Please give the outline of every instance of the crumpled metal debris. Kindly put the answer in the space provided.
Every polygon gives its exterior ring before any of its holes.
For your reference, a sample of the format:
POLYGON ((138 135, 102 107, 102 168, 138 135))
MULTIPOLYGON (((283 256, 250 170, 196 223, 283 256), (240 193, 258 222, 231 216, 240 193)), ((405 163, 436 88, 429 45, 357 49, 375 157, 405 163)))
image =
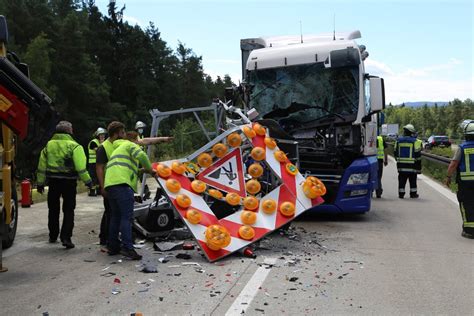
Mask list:
POLYGON ((182 246, 184 242, 173 242, 165 241, 163 242, 155 242, 153 246, 153 249, 157 251, 170 251, 180 249, 182 249, 182 246))

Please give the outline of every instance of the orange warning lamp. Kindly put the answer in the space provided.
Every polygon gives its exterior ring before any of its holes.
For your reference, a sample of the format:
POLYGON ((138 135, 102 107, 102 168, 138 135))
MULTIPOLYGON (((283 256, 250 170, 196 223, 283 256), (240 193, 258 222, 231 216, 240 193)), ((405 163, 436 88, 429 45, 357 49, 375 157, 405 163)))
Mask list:
POLYGON ((213 189, 209 189, 208 194, 214 198, 217 199, 222 199, 223 197, 223 193, 218 190, 213 189))
POLYGON ((216 157, 220 158, 224 156, 227 152, 228 151, 228 147, 225 145, 221 143, 217 143, 212 147, 212 151, 216 157))
POLYGON ((278 150, 273 153, 273 157, 274 156, 276 157, 274 158, 280 162, 287 162, 285 161, 289 158, 287 158, 285 153, 283 151, 279 150, 278 150))
POLYGON ((239 205, 241 200, 240 196, 236 193, 231 192, 233 193, 228 193, 225 198, 227 203, 230 205, 234 206, 239 205))
POLYGON ((202 217, 202 215, 198 210, 194 209, 191 209, 186 212, 186 219, 192 224, 197 224, 201 221, 202 217))
POLYGON ((188 195, 182 194, 178 194, 176 197, 176 201, 179 207, 180 206, 182 208, 188 208, 191 204, 191 200, 188 195))
POLYGON ((324 184, 317 178, 312 176, 309 176, 305 181, 303 184, 303 191, 305 195, 309 198, 313 199, 323 195, 326 194, 326 188, 324 184))
POLYGON ((156 169, 159 176, 163 178, 166 178, 170 176, 172 172, 171 168, 164 164, 159 164, 156 169))
POLYGON ((269 137, 265 137, 264 142, 267 147, 272 150, 277 146, 277 145, 274 139, 269 137))
POLYGON ((207 153, 203 153, 198 156, 197 161, 199 165, 200 166, 204 168, 205 168, 209 167, 212 163, 212 156, 207 153))
POLYGON ((186 166, 183 164, 176 161, 175 160, 172 164, 171 168, 173 172, 174 172, 181 175, 186 171, 186 166))
POLYGON ((246 184, 246 188, 247 192, 254 195, 258 193, 261 189, 261 185, 258 180, 253 179, 251 180, 249 180, 246 184))
POLYGON ((242 140, 241 136, 237 133, 233 133, 228 136, 227 137, 227 142, 229 146, 234 147, 238 147, 241 145, 242 141, 242 140))
POLYGON ((194 192, 199 194, 204 192, 206 190, 207 186, 203 181, 197 180, 193 180, 191 183, 191 187, 194 192))
POLYGON ((244 134, 250 139, 256 136, 256 132, 250 127, 248 126, 244 126, 243 129, 244 134))
POLYGON ((250 210, 252 211, 257 209, 259 206, 259 201, 256 197, 252 196, 247 196, 249 197, 244 198, 243 204, 245 209, 250 210))
POLYGON ((180 182, 175 179, 167 179, 165 185, 166 183, 166 187, 169 191, 173 193, 177 193, 181 188, 181 186, 180 182))
POLYGON ((271 199, 266 199, 268 200, 264 200, 261 204, 262 207, 261 208, 263 212, 267 214, 271 214, 274 213, 277 208, 277 204, 276 204, 275 200, 271 199))
POLYGON ((251 152, 251 156, 254 160, 259 161, 265 159, 265 149, 261 147, 254 147, 251 152))
POLYGON ((283 216, 290 217, 294 215, 295 213, 295 206, 292 202, 286 201, 288 202, 283 202, 280 206, 280 212, 283 216))
POLYGON ((251 240, 255 235, 255 231, 252 227, 247 225, 244 225, 240 227, 238 232, 240 237, 243 239, 247 240, 251 240))
POLYGON ((248 168, 248 172, 253 178, 257 178, 261 176, 263 173, 263 167, 258 163, 252 163, 248 168))
POLYGON ((252 225, 256 222, 257 218, 257 213, 250 211, 244 210, 241 214, 241 220, 244 224, 248 225, 252 225))
POLYGON ((262 136, 266 135, 266 128, 260 124, 259 123, 255 123, 252 128, 253 128, 253 129, 256 133, 258 135, 262 136))
POLYGON ((231 242, 231 237, 229 233, 226 228, 220 225, 212 225, 208 226, 205 232, 205 237, 207 246, 212 250, 217 251, 228 246, 231 242))

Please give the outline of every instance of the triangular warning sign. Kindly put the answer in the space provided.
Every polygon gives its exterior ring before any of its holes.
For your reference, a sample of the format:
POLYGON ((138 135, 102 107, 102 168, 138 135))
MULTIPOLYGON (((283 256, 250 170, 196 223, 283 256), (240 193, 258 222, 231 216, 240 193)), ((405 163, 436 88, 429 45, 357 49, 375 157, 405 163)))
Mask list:
POLYGON ((244 177, 242 157, 240 148, 236 148, 225 156, 221 158, 209 167, 197 175, 197 179, 201 180, 209 185, 226 192, 233 192, 238 194, 242 197, 246 197, 245 182, 244 177))

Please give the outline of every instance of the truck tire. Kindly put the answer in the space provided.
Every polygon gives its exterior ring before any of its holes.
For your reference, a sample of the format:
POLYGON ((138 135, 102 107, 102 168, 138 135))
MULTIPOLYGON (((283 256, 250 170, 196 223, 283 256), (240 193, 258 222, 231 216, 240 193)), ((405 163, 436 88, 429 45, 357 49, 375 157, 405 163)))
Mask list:
MULTIPOLYGON (((18 220, 18 201, 17 194, 16 190, 12 190, 12 199, 11 203, 12 207, 12 219, 13 219, 10 225, 4 225, 2 234, 3 238, 2 241, 2 245, 3 249, 6 249, 12 246, 13 243, 16 235, 18 220)), ((4 217, 3 223, 5 221, 6 215, 5 209, 3 209, 3 213, 4 217)))

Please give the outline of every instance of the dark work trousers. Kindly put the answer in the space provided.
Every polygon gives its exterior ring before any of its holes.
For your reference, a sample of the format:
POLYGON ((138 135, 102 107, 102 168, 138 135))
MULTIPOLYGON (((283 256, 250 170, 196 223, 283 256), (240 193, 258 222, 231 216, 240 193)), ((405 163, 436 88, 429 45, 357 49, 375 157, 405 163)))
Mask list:
POLYGON ((60 231, 60 239, 62 240, 71 238, 74 225, 74 211, 76 204, 76 195, 77 179, 65 179, 49 178, 48 181, 49 189, 47 202, 49 211, 48 216, 48 226, 50 239, 57 239, 60 231), (63 213, 63 221, 61 231, 59 230, 60 204, 60 200, 61 196, 63 199, 62 209, 63 213))
POLYGON ((410 196, 416 195, 417 193, 417 174, 414 172, 399 172, 398 178, 399 188, 399 197, 403 197, 405 194, 405 188, 407 180, 409 180, 410 188, 410 196))
POLYGON ((458 183, 458 188, 457 197, 460 205, 460 209, 462 217, 463 223, 463 231, 470 234, 474 234, 474 184, 458 183))
POLYGON ((104 197, 103 200, 104 210, 103 215, 101 220, 99 237, 101 246, 102 245, 106 245, 107 243, 109 231, 110 219, 110 202, 109 204, 108 198, 104 197))
POLYGON ((96 165, 95 163, 93 164, 88 164, 88 171, 92 181, 93 187, 94 190, 98 185, 98 180, 96 170, 96 165))
POLYGON ((383 191, 382 183, 383 167, 384 169, 383 159, 378 159, 378 188, 376 191, 376 196, 379 197, 382 195, 383 191))
POLYGON ((120 245, 122 249, 133 249, 132 232, 132 221, 134 206, 134 191, 127 185, 114 185, 106 188, 110 205, 110 220, 108 246, 109 250, 114 251, 120 250, 120 245), (119 232, 120 234, 120 241, 119 238, 119 232))

